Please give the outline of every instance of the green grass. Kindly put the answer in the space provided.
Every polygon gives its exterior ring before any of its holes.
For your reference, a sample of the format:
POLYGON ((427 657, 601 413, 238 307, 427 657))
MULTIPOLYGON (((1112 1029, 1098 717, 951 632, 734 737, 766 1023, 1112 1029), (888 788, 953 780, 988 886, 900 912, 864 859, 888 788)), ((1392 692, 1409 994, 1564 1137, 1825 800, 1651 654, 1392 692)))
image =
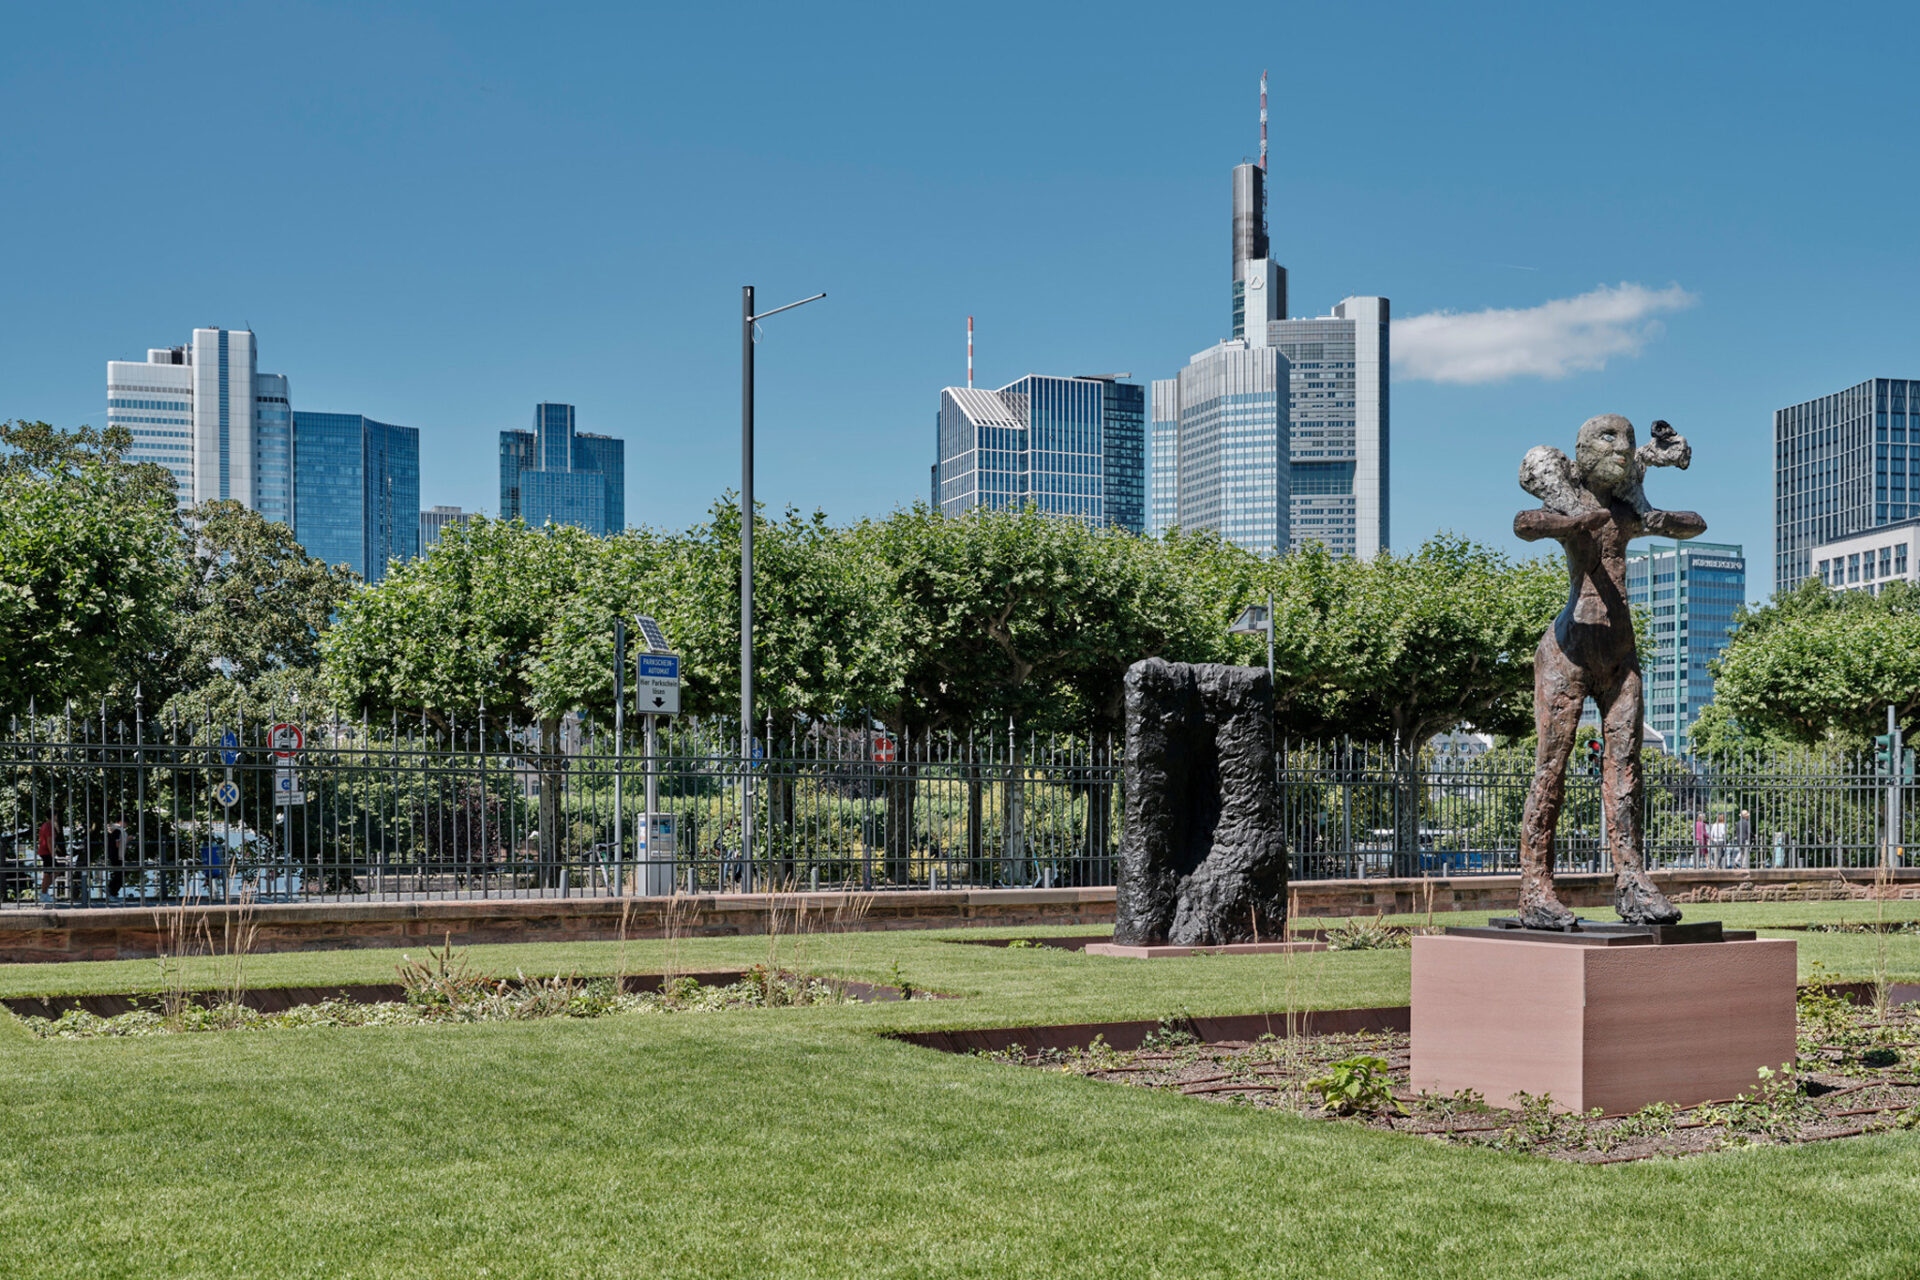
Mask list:
MULTIPOLYGON (((1920 1190, 1920 1136, 1904 1135, 1605 1168, 1571 1166, 1286 1117, 915 1049, 875 1034, 889 1028, 1077 1021, 1405 1002, 1406 952, 1136 962, 954 944, 952 934, 888 933, 786 940, 782 961, 882 982, 894 973, 966 1000, 569 1022, 211 1034, 124 1041, 32 1042, 1 1028, 0 1276, 206 1276, 450 1277, 751 1276, 1851 1277, 1913 1275, 1920 1247, 1910 1208, 1920 1190)), ((254 956, 246 970, 255 985, 390 979, 397 951, 254 956)), ((151 987, 153 962, 0 967, 0 994, 151 987)), ((474 962, 502 971, 612 970, 615 944, 472 948, 474 962)), ((1878 940, 1851 935, 1800 935, 1801 954, 1844 976, 1872 976, 1878 940)), ((674 948, 681 968, 732 968, 769 958, 763 938, 686 941, 674 948)), ((1747 925, 1823 918, 1797 905, 1690 909, 1747 925)), ((1920 937, 1888 938, 1887 972, 1920 977, 1920 937)), ((628 968, 659 968, 665 945, 633 943, 628 968)))

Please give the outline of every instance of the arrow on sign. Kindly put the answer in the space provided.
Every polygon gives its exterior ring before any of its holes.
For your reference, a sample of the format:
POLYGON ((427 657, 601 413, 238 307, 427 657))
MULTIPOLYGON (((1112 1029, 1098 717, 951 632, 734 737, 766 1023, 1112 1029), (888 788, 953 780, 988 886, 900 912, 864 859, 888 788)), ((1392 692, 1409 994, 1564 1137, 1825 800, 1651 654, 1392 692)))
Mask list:
POLYGON ((657 695, 653 699, 653 705, 657 707, 662 707, 665 703, 665 698, 657 695))

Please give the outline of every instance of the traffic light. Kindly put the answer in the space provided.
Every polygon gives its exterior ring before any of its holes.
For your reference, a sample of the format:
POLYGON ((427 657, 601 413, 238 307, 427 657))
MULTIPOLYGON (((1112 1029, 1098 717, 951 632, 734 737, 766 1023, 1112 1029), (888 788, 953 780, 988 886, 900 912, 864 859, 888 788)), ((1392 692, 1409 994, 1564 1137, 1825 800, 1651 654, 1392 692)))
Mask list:
POLYGON ((1901 779, 1904 784, 1912 784, 1915 780, 1915 750, 1911 748, 1904 748, 1902 752, 1903 758, 1901 772, 1901 779))
POLYGON ((1596 776, 1601 770, 1603 755, 1603 743, 1598 737, 1586 741, 1584 748, 1584 758, 1588 771, 1596 776))
POLYGON ((1895 734, 1890 733, 1876 736, 1874 740, 1875 773, 1890 776, 1894 773, 1893 755, 1895 734))

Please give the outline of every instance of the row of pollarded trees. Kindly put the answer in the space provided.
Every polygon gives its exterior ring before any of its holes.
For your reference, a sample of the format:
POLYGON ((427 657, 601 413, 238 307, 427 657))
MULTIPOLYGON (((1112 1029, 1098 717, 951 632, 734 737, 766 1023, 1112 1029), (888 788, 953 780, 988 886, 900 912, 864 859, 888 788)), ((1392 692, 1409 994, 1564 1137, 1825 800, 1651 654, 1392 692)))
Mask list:
MULTIPOLYGON (((1272 561, 1196 533, 1149 539, 1026 511, 980 512, 952 519, 919 507, 844 527, 793 512, 756 524, 756 682, 758 711, 776 726, 878 722, 911 739, 942 730, 1118 732, 1126 667, 1147 655, 1187 661, 1264 661, 1258 637, 1228 637, 1225 625, 1249 603, 1276 600, 1277 728, 1285 735, 1343 734, 1415 747, 1433 733, 1463 721, 1502 731, 1525 725, 1533 646, 1565 591, 1552 563, 1519 563, 1456 538, 1435 538, 1413 553, 1357 564, 1312 548, 1272 561)), ((679 535, 639 529, 603 540, 569 529, 480 520, 448 533, 431 553, 352 595, 323 641, 326 683, 347 710, 451 721, 480 705, 540 726, 543 756, 557 772, 559 722, 573 710, 604 721, 613 710, 612 620, 652 613, 683 657, 683 708, 692 713, 732 713, 738 689, 738 507, 720 503, 707 522, 679 535)), ((913 824, 913 767, 903 763, 887 797, 888 849, 904 848, 913 824)))

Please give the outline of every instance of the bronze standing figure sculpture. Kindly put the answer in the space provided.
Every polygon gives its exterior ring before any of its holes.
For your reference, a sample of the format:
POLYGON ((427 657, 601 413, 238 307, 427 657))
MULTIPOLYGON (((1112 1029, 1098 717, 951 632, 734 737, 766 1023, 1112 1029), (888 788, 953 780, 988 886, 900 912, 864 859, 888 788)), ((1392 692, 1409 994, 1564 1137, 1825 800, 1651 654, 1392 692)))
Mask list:
POLYGON ((1690 539, 1706 531, 1705 521, 1695 512, 1651 510, 1641 481, 1648 466, 1688 467, 1691 447, 1664 421, 1653 422, 1651 443, 1636 450, 1634 426, 1624 417, 1608 414, 1589 419, 1579 430, 1574 460, 1545 445, 1530 450, 1520 466, 1520 484, 1543 505, 1515 516, 1514 532, 1524 540, 1556 539, 1565 547, 1570 583, 1568 601, 1538 644, 1535 672, 1536 770, 1522 820, 1519 916, 1527 927, 1565 929, 1575 918, 1554 894, 1554 835, 1585 700, 1591 696, 1601 713, 1603 738, 1602 793, 1618 914, 1628 923, 1676 923, 1681 914, 1647 877, 1643 859, 1641 747, 1644 701, 1633 623, 1624 582, 1628 541, 1640 535, 1690 539))

